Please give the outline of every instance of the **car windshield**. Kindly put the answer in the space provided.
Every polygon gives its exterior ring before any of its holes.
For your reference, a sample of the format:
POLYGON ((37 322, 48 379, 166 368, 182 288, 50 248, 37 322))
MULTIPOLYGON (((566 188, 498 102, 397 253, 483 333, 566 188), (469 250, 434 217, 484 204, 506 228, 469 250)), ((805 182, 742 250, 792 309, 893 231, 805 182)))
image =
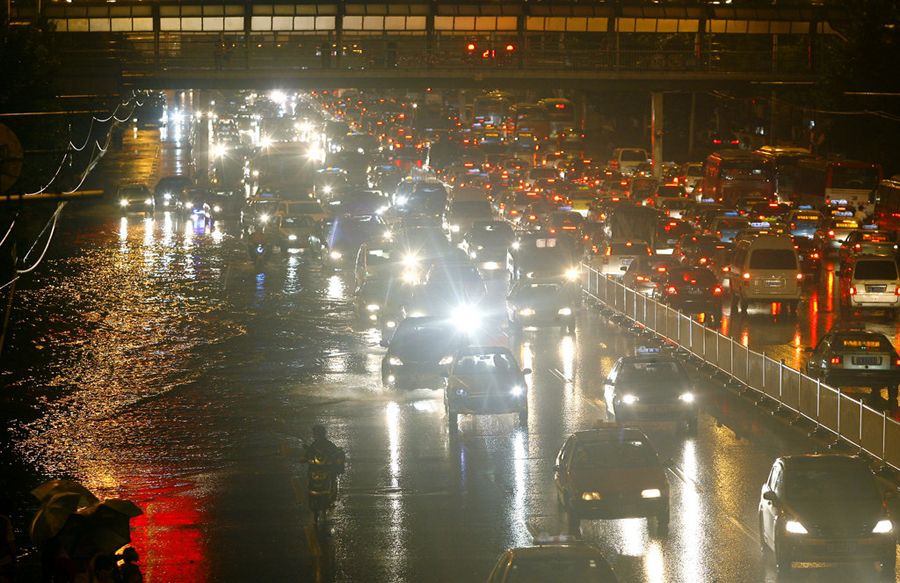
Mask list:
POLYGON ((615 581, 614 577, 609 567, 601 561, 588 557, 565 557, 555 556, 553 557, 539 557, 517 558, 514 562, 505 580, 508 583, 607 583, 615 581))
POLYGON ((518 300, 523 301, 532 301, 556 297, 561 287, 557 284, 532 284, 520 288, 516 295, 518 300))
POLYGON ((751 254, 749 267, 752 269, 789 270, 793 270, 797 269, 797 259, 794 251, 787 249, 755 249, 751 254))
POLYGON ((683 197, 685 194, 684 188, 682 186, 672 185, 665 185, 658 188, 658 195, 661 197, 683 197))
POLYGON ((406 319, 401 322, 391 340, 391 351, 402 353, 418 353, 425 352, 448 353, 455 341, 454 330, 450 322, 438 322, 420 323, 410 319, 406 319))
POLYGON ((675 361, 655 360, 653 361, 635 362, 625 363, 615 379, 617 383, 654 386, 663 389, 671 388, 665 383, 659 383, 659 379, 683 380, 683 372, 675 361))
POLYGON ((629 468, 644 467, 655 465, 656 461, 655 451, 646 443, 642 441, 624 439, 620 441, 596 441, 579 444, 574 453, 573 460, 573 466, 578 469, 587 468, 605 469, 610 468, 629 468))
POLYGON ((312 202, 302 202, 298 203, 291 203, 286 206, 287 211, 291 214, 314 214, 321 213, 322 210, 318 203, 312 202))
POLYGON ((290 227, 298 227, 315 226, 315 221, 311 217, 304 215, 298 216, 288 216, 284 217, 282 222, 283 226, 290 227))
POLYGON ((515 371, 517 366, 512 356, 504 353, 484 353, 482 354, 468 354, 460 356, 454 368, 454 372, 458 374, 496 374, 515 371))
POLYGON ((824 510, 836 506, 845 506, 850 499, 878 504, 881 500, 874 478, 865 468, 842 465, 838 467, 808 468, 798 468, 786 472, 785 483, 785 495, 788 500, 801 501, 808 505, 814 505, 824 510))

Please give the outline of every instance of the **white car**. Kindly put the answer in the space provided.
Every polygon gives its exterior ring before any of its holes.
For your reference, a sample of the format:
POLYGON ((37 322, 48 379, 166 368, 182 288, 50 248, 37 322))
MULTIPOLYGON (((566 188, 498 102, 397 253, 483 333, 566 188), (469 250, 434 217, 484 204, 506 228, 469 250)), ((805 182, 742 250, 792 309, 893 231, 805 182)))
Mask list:
POLYGON ((598 254, 592 258, 593 265, 601 274, 621 278, 630 265, 639 256, 652 256, 652 252, 649 246, 645 241, 613 240, 605 243, 598 254))

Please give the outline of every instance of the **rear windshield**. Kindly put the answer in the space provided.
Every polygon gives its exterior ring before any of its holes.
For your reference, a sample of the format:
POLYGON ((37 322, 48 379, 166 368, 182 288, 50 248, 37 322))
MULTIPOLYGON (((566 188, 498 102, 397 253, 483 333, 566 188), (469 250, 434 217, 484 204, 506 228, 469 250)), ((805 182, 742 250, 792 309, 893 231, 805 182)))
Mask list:
POLYGON ((717 282, 715 275, 707 269, 697 269, 695 270, 691 270, 677 271, 672 273, 672 277, 678 278, 685 283, 704 286, 709 285, 713 285, 717 282))
POLYGON ((853 276, 857 279, 886 280, 893 280, 897 279, 897 268, 896 263, 892 260, 885 260, 881 261, 862 261, 857 264, 853 276))
POLYGON ((835 340, 835 347, 847 349, 873 349, 881 351, 893 350, 892 344, 885 338, 877 335, 859 334, 842 336, 835 340))
POLYGON ((606 564, 589 557, 577 556, 568 557, 555 556, 517 558, 504 580, 510 583, 545 583, 549 581, 560 583, 607 583, 614 580, 614 575, 606 564))
POLYGON ((624 243, 613 243, 611 246, 611 255, 626 255, 647 253, 648 249, 646 245, 631 244, 631 245, 624 243))
POLYGON ((573 466, 577 468, 616 468, 643 467, 655 465, 656 459, 655 453, 645 442, 629 440, 621 441, 600 441, 582 444, 574 451, 573 466))
POLYGON ((749 267, 752 269, 791 270, 797 269, 797 259, 794 251, 787 249, 758 249, 751 252, 749 267))

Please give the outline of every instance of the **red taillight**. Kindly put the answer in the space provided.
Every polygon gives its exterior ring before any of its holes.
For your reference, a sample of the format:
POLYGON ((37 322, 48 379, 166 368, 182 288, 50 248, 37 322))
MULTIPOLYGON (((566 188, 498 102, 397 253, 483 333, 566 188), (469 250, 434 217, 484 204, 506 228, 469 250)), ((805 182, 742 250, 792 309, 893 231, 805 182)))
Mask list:
POLYGON ((698 262, 700 263, 698 264, 705 265, 708 261, 709 260, 705 257, 701 257, 698 262))
POLYGON ((842 357, 840 356, 832 356, 830 360, 830 364, 835 365, 840 365, 842 362, 842 357))
POLYGON ((720 296, 722 295, 724 291, 722 287, 717 285, 712 290, 713 295, 716 296, 720 296))
POLYGON ((834 230, 829 230, 827 233, 828 237, 832 238, 836 235, 835 234, 834 230))
POLYGON ((537 219, 536 215, 532 214, 531 213, 528 217, 529 220, 532 221, 536 220, 537 219))
POLYGON ((511 209, 510 212, 511 215, 518 215, 519 213, 520 212, 516 209, 511 209))
POLYGON ((801 273, 797 273, 796 275, 796 279, 799 281, 803 279, 803 274, 801 273))
POLYGON ((677 295, 677 288, 674 286, 669 285, 666 289, 666 293, 670 295, 677 295))
POLYGON ((857 294, 857 290, 855 286, 851 286, 849 289, 849 295, 851 295, 852 296, 857 294))
POLYGON ((819 254, 818 252, 814 252, 810 254, 810 257, 813 259, 819 259, 819 254))
POLYGON ((607 256, 611 256, 611 247, 607 247, 605 251, 605 255, 607 256))
POLYGON ((748 272, 746 272, 742 274, 743 279, 748 280, 751 278, 751 274, 748 272))
POLYGON ((636 281, 645 281, 649 280, 645 277, 643 276, 638 275, 640 276, 636 276, 636 281))
POLYGON ((894 358, 894 366, 900 366, 900 358, 894 358))

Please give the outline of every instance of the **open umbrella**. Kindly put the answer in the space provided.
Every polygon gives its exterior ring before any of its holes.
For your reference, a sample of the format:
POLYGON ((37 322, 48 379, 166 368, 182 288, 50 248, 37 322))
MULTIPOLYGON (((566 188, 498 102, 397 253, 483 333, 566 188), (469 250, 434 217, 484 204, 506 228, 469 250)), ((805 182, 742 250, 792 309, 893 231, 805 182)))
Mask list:
POLYGON ((111 499, 80 509, 69 517, 64 527, 59 533, 59 540, 72 557, 90 557, 97 553, 111 554, 123 546, 131 542, 130 533, 130 519, 143 513, 138 506, 128 500, 111 499))
POLYGON ((71 480, 61 479, 54 479, 42 484, 31 491, 32 495, 36 497, 39 501, 43 503, 57 494, 64 493, 77 493, 84 497, 86 501, 83 506, 97 503, 99 500, 85 487, 79 483, 71 480))
POLYGON ((56 536, 63 528, 70 517, 83 507, 90 507, 98 503, 92 494, 89 498, 78 492, 59 492, 45 499, 32 520, 29 531, 32 541, 36 544, 40 544, 56 536))

